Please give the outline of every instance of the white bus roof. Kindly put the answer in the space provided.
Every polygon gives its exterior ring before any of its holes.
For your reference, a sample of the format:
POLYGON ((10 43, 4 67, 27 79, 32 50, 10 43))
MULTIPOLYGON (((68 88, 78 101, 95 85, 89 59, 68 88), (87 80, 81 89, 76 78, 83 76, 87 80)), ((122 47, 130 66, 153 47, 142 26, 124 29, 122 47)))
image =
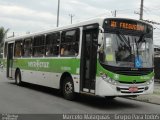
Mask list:
MULTIPOLYGON (((5 39, 5 42, 9 42, 11 41, 23 39, 28 38, 35 36, 41 35, 49 33, 52 33, 57 31, 61 31, 67 29, 79 27, 87 25, 89 25, 97 23, 100 25, 102 25, 104 20, 108 18, 106 17, 97 17, 99 18, 88 19, 88 20, 73 24, 61 27, 59 27, 48 30, 38 32, 24 35, 14 37, 5 39)), ((139 20, 126 18, 113 18, 115 17, 111 18, 111 17, 107 19, 120 19, 129 20, 133 20, 135 21, 144 23, 149 25, 151 25, 147 23, 139 20)))

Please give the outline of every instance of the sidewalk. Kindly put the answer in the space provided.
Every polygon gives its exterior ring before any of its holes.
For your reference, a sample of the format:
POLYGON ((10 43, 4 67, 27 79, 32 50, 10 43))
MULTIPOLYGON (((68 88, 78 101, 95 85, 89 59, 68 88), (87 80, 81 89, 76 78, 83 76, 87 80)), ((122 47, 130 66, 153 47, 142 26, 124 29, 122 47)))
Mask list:
POLYGON ((160 105, 160 82, 155 82, 155 86, 153 94, 147 95, 141 95, 135 98, 129 98, 135 100, 149 103, 156 104, 160 105))

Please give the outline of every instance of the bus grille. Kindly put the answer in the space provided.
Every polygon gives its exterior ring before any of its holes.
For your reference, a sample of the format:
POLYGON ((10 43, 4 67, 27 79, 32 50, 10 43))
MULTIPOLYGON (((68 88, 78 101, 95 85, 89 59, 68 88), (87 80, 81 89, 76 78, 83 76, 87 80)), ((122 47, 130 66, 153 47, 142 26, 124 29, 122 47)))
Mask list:
POLYGON ((148 87, 140 87, 139 86, 138 91, 134 92, 130 92, 129 89, 130 88, 122 87, 117 87, 117 91, 120 91, 122 93, 127 93, 125 94, 134 93, 142 93, 147 90, 148 90, 148 87))
POLYGON ((118 74, 125 75, 138 76, 147 75, 151 73, 153 71, 128 71, 120 70, 116 70, 118 71, 114 71, 118 74))
MULTIPOLYGON (((119 83, 126 84, 133 84, 132 80, 132 82, 127 82, 119 81, 119 83)), ((145 83, 147 81, 142 81, 144 82, 137 82, 135 83, 134 84, 139 84, 145 83)))

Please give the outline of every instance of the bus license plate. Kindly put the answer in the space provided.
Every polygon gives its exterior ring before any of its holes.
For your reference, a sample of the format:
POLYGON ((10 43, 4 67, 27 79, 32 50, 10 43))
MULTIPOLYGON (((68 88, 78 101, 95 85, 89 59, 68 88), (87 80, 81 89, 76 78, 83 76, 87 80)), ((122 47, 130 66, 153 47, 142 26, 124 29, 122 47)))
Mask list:
POLYGON ((128 89, 130 90, 128 91, 133 93, 138 91, 138 88, 134 86, 135 87, 131 87, 128 89))

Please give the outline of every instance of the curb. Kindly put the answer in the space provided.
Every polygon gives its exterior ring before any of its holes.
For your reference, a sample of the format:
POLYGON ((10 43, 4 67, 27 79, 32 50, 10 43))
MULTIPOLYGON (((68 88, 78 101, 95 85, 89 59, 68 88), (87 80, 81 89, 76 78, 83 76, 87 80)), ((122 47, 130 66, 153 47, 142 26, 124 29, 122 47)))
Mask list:
POLYGON ((143 99, 139 98, 135 98, 130 97, 126 99, 129 99, 142 102, 153 104, 158 105, 160 105, 160 101, 159 103, 157 102, 155 102, 148 99, 150 98, 146 99, 148 98, 143 99))

